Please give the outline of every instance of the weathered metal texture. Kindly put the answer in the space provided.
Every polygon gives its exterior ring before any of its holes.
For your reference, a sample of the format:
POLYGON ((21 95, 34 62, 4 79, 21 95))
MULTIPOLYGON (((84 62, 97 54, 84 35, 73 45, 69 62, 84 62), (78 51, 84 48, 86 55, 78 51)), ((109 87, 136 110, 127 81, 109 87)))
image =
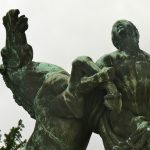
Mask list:
MULTIPOLYGON (((115 84, 118 90, 122 95, 122 111, 118 114, 112 111, 108 111, 105 115, 107 127, 105 125, 105 131, 100 124, 100 131, 102 135, 107 150, 108 149, 112 149, 114 146, 114 149, 129 150, 134 150, 132 149, 141 150, 146 150, 150 149, 150 144, 149 137, 150 133, 149 126, 150 116, 150 112, 149 108, 150 104, 150 55, 143 51, 139 47, 139 35, 138 31, 134 25, 130 21, 124 20, 120 20, 115 23, 112 30, 112 39, 114 44, 118 49, 118 50, 99 59, 96 64, 100 67, 113 67, 115 71, 115 77, 113 81, 115 84)), ((103 121, 101 125, 104 125, 103 121)))
POLYGON ((71 74, 69 74, 62 68, 52 64, 37 62, 32 61, 33 55, 32 47, 27 42, 25 32, 28 27, 27 19, 24 15, 19 17, 19 10, 10 10, 3 19, 3 23, 6 29, 6 44, 1 53, 3 61, 3 65, 0 66, 0 71, 8 88, 10 88, 13 93, 15 101, 29 113, 32 118, 36 119, 36 125, 32 135, 29 140, 26 147, 27 150, 85 150, 89 141, 92 131, 98 134, 102 137, 104 144, 106 150, 146 150, 150 149, 150 122, 150 112, 149 108, 150 98, 150 73, 149 69, 150 65, 150 56, 139 48, 139 33, 135 26, 130 22, 126 20, 117 21, 114 25, 112 31, 112 40, 114 45, 119 50, 100 58, 95 64, 90 57, 84 56, 78 57, 73 61, 71 74))

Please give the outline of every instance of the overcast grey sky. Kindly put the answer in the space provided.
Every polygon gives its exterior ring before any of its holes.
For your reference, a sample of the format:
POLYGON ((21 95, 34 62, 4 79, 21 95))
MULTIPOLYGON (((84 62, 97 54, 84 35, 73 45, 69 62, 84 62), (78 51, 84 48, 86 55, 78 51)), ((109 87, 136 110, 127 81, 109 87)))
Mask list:
MULTIPOLYGON (((83 55, 87 55, 93 58, 94 62, 101 56, 107 53, 109 53, 115 50, 111 42, 111 29, 114 22, 119 19, 126 19, 132 21, 136 25, 139 30, 140 34, 140 48, 150 53, 150 0, 0 0, 0 48, 4 47, 5 43, 5 32, 4 28, 2 24, 2 18, 6 13, 10 9, 18 8, 21 12, 21 14, 25 14, 29 19, 29 28, 26 34, 27 34, 28 43, 30 43, 34 50, 34 60, 52 63, 62 67, 70 73, 71 66, 71 62, 78 56, 83 55)), ((8 131, 12 126, 16 124, 21 117, 26 127, 24 130, 23 135, 25 138, 29 138, 34 128, 35 121, 29 117, 29 115, 20 107, 15 103, 12 97, 12 94, 9 89, 7 89, 1 77, 0 78, 0 118, 1 122, 0 125, 0 129, 4 132, 8 131)), ((98 135, 93 135, 87 150, 104 150, 101 140, 98 135)), ((0 59, 0 63, 2 63, 1 57, 0 59)))

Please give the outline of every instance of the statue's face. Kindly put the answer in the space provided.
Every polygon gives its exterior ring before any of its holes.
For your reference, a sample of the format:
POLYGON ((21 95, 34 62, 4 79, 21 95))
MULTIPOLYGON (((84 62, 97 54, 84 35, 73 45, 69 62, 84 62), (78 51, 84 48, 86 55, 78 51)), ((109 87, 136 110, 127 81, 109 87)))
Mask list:
POLYGON ((117 21, 113 26, 112 31, 112 40, 114 45, 118 48, 122 47, 120 46, 127 44, 125 45, 129 44, 127 45, 132 44, 138 44, 139 39, 139 35, 137 30, 135 26, 129 21, 125 20, 119 20, 121 21, 117 21))
POLYGON ((3 48, 1 52, 3 63, 6 68, 14 68, 19 67, 20 63, 20 60, 16 50, 12 48, 11 50, 4 48, 3 48))
POLYGON ((130 33, 129 29, 131 29, 131 26, 129 22, 125 21, 118 21, 113 27, 113 31, 115 35, 116 33, 116 36, 123 38, 127 38, 127 37, 130 33))

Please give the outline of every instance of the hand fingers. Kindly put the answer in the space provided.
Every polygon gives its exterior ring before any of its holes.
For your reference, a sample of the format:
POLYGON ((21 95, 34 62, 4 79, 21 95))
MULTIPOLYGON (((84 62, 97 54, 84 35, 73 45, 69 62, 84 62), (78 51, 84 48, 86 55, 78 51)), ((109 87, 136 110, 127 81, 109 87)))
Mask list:
POLYGON ((6 16, 3 17, 3 23, 6 28, 9 29, 10 27, 11 26, 15 24, 17 22, 19 13, 20 13, 18 9, 13 9, 9 11, 6 15, 6 16))

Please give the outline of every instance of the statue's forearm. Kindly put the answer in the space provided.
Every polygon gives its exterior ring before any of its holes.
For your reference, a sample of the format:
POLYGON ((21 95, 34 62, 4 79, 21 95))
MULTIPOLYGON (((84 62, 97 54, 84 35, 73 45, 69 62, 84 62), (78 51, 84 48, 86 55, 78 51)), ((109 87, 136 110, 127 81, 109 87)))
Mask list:
POLYGON ((81 93, 85 93, 89 91, 95 87, 98 86, 100 86, 105 82, 109 80, 107 74, 106 72, 106 74, 102 71, 101 71, 97 73, 92 76, 88 77, 85 77, 81 78, 81 80, 78 85, 77 88, 77 92, 81 93))

